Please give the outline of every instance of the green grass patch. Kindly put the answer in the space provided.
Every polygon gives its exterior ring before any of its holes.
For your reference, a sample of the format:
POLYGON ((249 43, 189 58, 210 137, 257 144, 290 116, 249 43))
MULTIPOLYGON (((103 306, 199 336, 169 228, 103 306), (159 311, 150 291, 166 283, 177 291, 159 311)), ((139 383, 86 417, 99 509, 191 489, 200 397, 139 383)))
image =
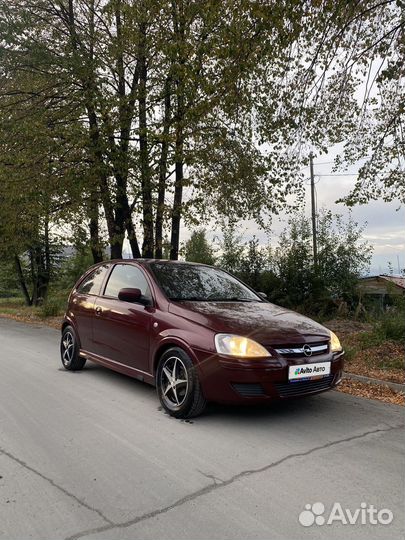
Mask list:
POLYGON ((27 306, 25 303, 23 298, 0 298, 0 314, 26 317, 28 318, 37 317, 45 319, 52 317, 62 316, 66 308, 68 294, 65 291, 61 292, 58 291, 58 293, 50 296, 41 306, 27 306))
POLYGON ((377 360, 376 365, 378 368, 386 370, 399 369, 403 369, 404 367, 404 360, 403 356, 393 356, 391 357, 383 357, 377 360))
POLYGON ((3 310, 3 308, 9 308, 28 307, 25 304, 24 299, 21 297, 1 297, 0 300, 0 310, 3 310))

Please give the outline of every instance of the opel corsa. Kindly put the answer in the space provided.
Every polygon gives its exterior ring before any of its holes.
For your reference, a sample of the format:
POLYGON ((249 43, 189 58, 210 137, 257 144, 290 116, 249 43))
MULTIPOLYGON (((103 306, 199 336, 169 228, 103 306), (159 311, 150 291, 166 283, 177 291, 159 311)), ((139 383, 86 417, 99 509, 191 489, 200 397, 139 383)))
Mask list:
POLYGON ((341 381, 344 354, 337 336, 323 326, 306 317, 268 302, 263 293, 256 292, 226 271, 210 266, 185 262, 139 259, 103 262, 91 267, 80 279, 71 292, 62 327, 61 356, 63 366, 68 370, 81 370, 89 360, 156 386, 161 404, 170 415, 180 418, 188 418, 200 414, 209 401, 227 403, 265 403, 274 400, 310 395, 331 389, 341 381))

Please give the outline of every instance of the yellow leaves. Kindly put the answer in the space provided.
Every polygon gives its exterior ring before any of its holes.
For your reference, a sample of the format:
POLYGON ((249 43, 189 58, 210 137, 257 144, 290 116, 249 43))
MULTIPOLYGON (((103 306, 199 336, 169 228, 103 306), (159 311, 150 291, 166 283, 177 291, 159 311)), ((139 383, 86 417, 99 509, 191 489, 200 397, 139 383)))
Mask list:
POLYGON ((404 406, 405 404, 405 396, 402 392, 397 392, 385 386, 366 383, 346 379, 345 378, 337 388, 338 391, 365 398, 379 400, 388 403, 404 406))

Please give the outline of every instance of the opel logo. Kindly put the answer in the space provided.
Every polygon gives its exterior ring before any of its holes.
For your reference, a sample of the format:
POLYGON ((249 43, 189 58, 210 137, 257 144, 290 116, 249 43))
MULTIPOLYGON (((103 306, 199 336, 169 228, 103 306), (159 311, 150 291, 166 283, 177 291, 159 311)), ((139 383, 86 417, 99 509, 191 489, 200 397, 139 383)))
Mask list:
POLYGON ((312 348, 307 344, 306 343, 303 347, 303 351, 305 356, 309 357, 312 356, 312 348))

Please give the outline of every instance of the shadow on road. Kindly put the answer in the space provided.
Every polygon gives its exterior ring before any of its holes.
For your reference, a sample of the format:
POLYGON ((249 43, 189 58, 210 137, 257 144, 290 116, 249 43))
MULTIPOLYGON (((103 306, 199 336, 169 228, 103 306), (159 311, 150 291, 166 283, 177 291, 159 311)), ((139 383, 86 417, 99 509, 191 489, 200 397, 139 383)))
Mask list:
MULTIPOLYGON (((229 405, 210 403, 203 415, 195 419, 183 421, 189 423, 221 422, 225 421, 229 424, 257 424, 265 421, 266 427, 273 418, 278 424, 283 420, 287 421, 292 420, 294 424, 304 421, 307 417, 312 419, 317 416, 324 416, 330 414, 332 422, 333 416, 337 413, 335 400, 327 399, 337 394, 333 391, 322 394, 265 404, 255 405, 250 404, 242 405, 229 405)), ((89 361, 81 372, 66 372, 61 366, 60 370, 68 375, 84 377, 88 376, 111 385, 112 391, 131 393, 135 399, 141 399, 145 402, 149 402, 154 409, 161 409, 154 387, 142 382, 89 361)), ((349 409, 349 402, 346 407, 349 409)))

